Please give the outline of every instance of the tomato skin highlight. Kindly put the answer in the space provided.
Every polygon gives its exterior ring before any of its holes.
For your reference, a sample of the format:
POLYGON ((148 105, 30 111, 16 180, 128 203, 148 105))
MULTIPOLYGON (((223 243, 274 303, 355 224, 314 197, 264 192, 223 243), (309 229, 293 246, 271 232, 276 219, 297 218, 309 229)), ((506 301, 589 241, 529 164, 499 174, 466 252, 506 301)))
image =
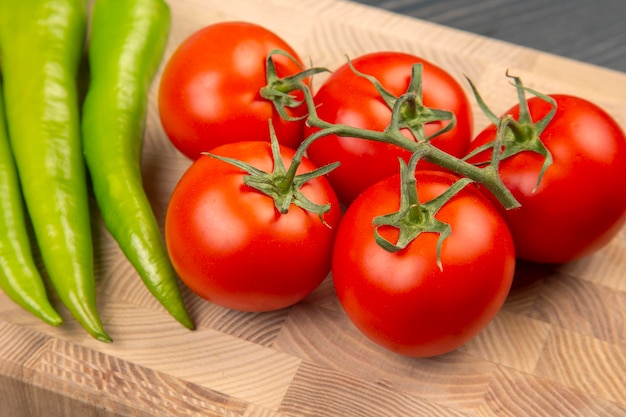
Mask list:
MULTIPOLYGON (((293 62, 284 56, 273 56, 278 76, 283 77, 300 72, 302 63, 295 50, 276 34, 261 26, 245 22, 219 22, 198 30, 181 43, 165 65, 161 79, 158 100, 161 123, 167 135, 176 148, 192 160, 198 158, 201 153, 228 142, 256 140, 269 140, 268 120, 271 120, 281 144, 296 148, 302 140, 304 120, 286 122, 276 111, 272 103, 260 96, 259 90, 266 85, 266 58, 273 49, 280 49, 295 57, 298 63, 293 62)), ((287 111, 293 117, 302 117, 307 113, 305 104, 287 111)))
MULTIPOLYGON (((590 255, 608 244, 621 229, 626 221, 626 137, 616 122, 603 110, 593 103, 578 97, 557 94, 552 96, 557 102, 556 114, 540 137, 553 156, 553 163, 547 170, 538 189, 534 191, 539 173, 544 160, 540 155, 526 151, 503 160, 498 169, 503 182, 521 204, 521 208, 502 211, 513 235, 518 257, 531 262, 554 264, 569 262, 590 255)), ((527 101, 534 121, 541 119, 551 108, 544 100, 534 97, 527 101)), ((470 146, 470 151, 492 140, 495 136, 495 126, 489 126, 480 132, 470 146)), ((514 106, 506 112, 517 120, 520 106, 514 106)), ((470 160, 475 161, 485 157, 480 155, 470 160)))
MULTIPOLYGON (((423 101, 425 106, 454 112, 457 124, 451 130, 432 140, 433 145, 457 157, 464 156, 472 137, 472 116, 470 103, 459 83, 444 70, 416 56, 399 52, 377 52, 364 55, 351 60, 353 66, 360 72, 374 76, 386 90, 397 97, 405 93, 409 85, 413 65, 419 63, 423 65, 422 81, 423 101)), ((341 201, 347 205, 364 189, 383 178, 398 173, 398 157, 408 161, 412 153, 395 145, 355 138, 329 135, 311 144, 307 155, 319 166, 340 160, 341 166, 329 174, 329 179, 341 201)), ((347 63, 340 67, 321 85, 314 98, 317 105, 318 117, 330 123, 345 124, 359 128, 382 131, 390 124, 391 111, 370 81, 355 74, 347 63)), ((428 136, 445 126, 448 122, 427 123, 425 130, 428 136)), ((306 126, 304 133, 305 137, 317 132, 318 128, 306 126)), ((434 165, 421 161, 417 167, 434 169, 434 165)))
MULTIPOLYGON (((330 271, 332 248, 336 229, 341 215, 339 203, 332 189, 324 177, 315 178, 304 185, 300 191, 317 204, 331 203, 331 209, 323 215, 325 225, 316 214, 308 212, 292 204, 287 214, 281 214, 275 210, 273 199, 242 183, 245 171, 204 154, 194 162, 184 174, 172 194, 166 216, 165 233, 168 250, 174 266, 182 281, 194 292, 206 300, 231 309, 257 312, 275 310, 290 306, 303 299, 320 284, 330 271)), ((273 167, 270 144, 266 142, 252 141, 227 144, 212 150, 213 154, 239 159, 265 171, 271 171, 273 167)), ((281 146, 281 155, 287 167, 295 151, 281 146)), ((297 173, 314 170, 314 165, 305 158, 297 173)))
MULTIPOLYGON (((506 299, 512 283, 515 264, 515 255, 511 235, 498 210, 473 186, 468 186, 448 202, 435 217, 451 225, 452 233, 443 243, 441 257, 443 269, 439 269, 436 256, 437 235, 433 233, 422 233, 404 249, 395 253, 385 251, 374 241, 372 221, 374 217, 396 211, 399 205, 399 178, 395 176, 381 181, 364 191, 352 204, 345 213, 336 236, 332 272, 337 295, 346 313, 359 330, 376 343, 394 352, 411 357, 426 357, 438 355, 454 350, 476 335, 493 319, 506 299)), ((429 200, 440 194, 453 183, 455 177, 443 172, 417 171, 419 201, 429 200)), ((392 241, 397 231, 393 229, 378 229, 392 241)))

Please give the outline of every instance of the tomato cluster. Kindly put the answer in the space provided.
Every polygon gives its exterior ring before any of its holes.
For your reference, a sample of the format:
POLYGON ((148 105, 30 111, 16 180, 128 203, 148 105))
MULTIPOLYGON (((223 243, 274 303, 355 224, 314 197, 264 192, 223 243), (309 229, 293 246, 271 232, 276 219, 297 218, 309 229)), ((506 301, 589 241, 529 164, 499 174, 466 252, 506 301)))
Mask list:
POLYGON ((461 85, 441 67, 408 53, 387 51, 362 55, 335 69, 315 93, 310 90, 310 76, 321 69, 306 69, 295 50, 268 29, 245 22, 225 22, 201 29, 182 43, 164 68, 159 94, 159 110, 164 129, 176 148, 193 160, 172 194, 164 226, 169 254, 181 279, 202 298, 232 309, 261 312, 288 307, 307 297, 331 272, 337 295, 347 315, 367 337, 395 352, 414 357, 434 356, 456 349, 483 329, 499 311, 512 285, 516 257, 535 262, 568 262, 599 250, 620 230, 626 220, 626 136, 613 119, 600 108, 581 98, 563 95, 546 96, 528 89, 514 76, 519 98, 530 92, 537 97, 522 101, 501 117, 492 114, 475 89, 475 96, 493 123, 472 139, 472 109, 461 85))

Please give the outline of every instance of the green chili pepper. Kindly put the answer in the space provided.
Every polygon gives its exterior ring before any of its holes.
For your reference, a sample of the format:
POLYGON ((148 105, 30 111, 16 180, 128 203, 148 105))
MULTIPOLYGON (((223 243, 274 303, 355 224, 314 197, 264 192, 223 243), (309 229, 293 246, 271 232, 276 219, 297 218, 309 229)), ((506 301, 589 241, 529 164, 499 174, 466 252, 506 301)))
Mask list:
POLYGON ((95 195, 106 226, 147 287, 173 317, 188 328, 193 329, 194 325, 187 312, 178 284, 178 279, 171 264, 158 223, 143 187, 141 172, 141 158, 149 89, 163 56, 170 28, 170 9, 163 0, 96 0, 92 11, 91 36, 88 51, 90 70, 90 80, 83 108, 82 125, 83 148, 95 195))
POLYGON ((33 258, 28 232, 23 201, 16 168, 6 130, 2 92, 2 86, 0 81, 0 286, 7 296, 23 308, 47 323, 56 326, 62 324, 62 319, 49 302, 43 280, 33 258))
POLYGON ((95 281, 93 267, 93 248, 86 174, 81 146, 77 78, 86 35, 87 4, 80 0, 0 0, 0 43, 4 78, 5 106, 9 135, 27 208, 46 270, 59 297, 78 322, 94 337, 110 343, 111 339, 104 329, 96 308, 95 281))

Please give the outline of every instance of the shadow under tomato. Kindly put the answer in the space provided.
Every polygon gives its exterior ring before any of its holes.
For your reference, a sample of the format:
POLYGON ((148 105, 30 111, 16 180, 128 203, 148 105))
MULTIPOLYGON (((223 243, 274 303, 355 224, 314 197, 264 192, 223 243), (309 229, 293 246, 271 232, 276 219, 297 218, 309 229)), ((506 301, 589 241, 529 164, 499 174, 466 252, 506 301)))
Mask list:
POLYGON ((547 277, 553 274, 557 265, 553 264, 545 264, 535 263, 518 259, 516 263, 514 279, 512 284, 511 291, 522 290, 530 286, 533 286, 547 277))

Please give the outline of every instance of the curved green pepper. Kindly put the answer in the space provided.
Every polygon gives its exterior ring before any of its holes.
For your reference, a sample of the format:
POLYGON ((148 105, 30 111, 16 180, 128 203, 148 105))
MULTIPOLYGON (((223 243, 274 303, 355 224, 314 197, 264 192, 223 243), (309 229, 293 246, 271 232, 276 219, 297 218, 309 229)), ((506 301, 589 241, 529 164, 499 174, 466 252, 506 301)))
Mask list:
POLYGON ((163 0, 96 0, 92 11, 91 36, 88 51, 90 70, 90 80, 83 107, 82 126, 83 148, 95 196, 106 226, 147 287, 173 317, 188 328, 193 329, 194 325, 187 312, 178 284, 178 280, 168 256, 161 232, 143 187, 141 172, 141 158, 149 89, 163 56, 170 28, 170 9, 163 0))
POLYGON ((33 258, 28 232, 22 196, 17 171, 13 157, 6 129, 2 92, 2 85, 0 79, 0 286, 7 296, 23 308, 47 323, 56 326, 60 325, 63 320, 50 303, 47 296, 45 285, 33 258))
POLYGON ((27 208, 46 270, 59 297, 78 322, 94 337, 102 341, 111 342, 110 338, 103 328, 96 306, 95 283, 89 201, 85 166, 81 148, 77 83, 77 76, 85 40, 87 14, 85 2, 78 0, 1 0, 0 5, 0 42, 4 79, 6 113, 9 135, 27 208))

